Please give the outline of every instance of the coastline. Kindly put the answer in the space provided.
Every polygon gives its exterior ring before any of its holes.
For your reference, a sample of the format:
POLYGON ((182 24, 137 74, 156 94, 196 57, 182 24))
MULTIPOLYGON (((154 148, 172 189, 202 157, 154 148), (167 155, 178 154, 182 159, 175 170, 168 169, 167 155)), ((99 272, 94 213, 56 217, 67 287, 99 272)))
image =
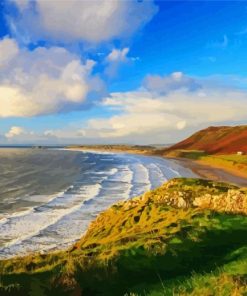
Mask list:
MULTIPOLYGON (((82 165, 82 169, 85 173, 81 173, 74 183, 71 183, 69 187, 60 194, 54 194, 54 198, 49 201, 40 204, 36 204, 26 213, 21 214, 18 219, 13 215, 8 217, 4 226, 0 225, 0 231, 3 237, 9 237, 9 245, 3 245, 0 249, 0 257, 5 258, 25 253, 41 251, 45 253, 51 250, 59 250, 68 247, 70 243, 80 238, 82 233, 87 230, 88 225, 98 214, 119 201, 132 198, 140 195, 162 185, 166 180, 182 176, 190 178, 198 177, 188 169, 185 169, 174 162, 155 156, 148 156, 139 154, 117 153, 106 151, 102 152, 92 151, 88 153, 76 149, 72 150, 63 151, 63 157, 68 158, 75 155, 79 155, 78 164, 82 165), (26 240, 26 237, 34 237, 33 243, 30 239, 26 240), (37 223, 29 223, 37 218, 37 223), (66 228, 70 229, 70 233, 65 232, 66 228), (70 223, 76 219, 76 223, 70 223), (53 239, 54 243, 50 243, 53 239)), ((64 173, 66 178, 66 167, 64 173)), ((60 151, 54 153, 60 154, 60 151)), ((47 150, 44 154, 49 153, 47 150)))
MULTIPOLYGON (((86 233, 74 244, 67 249, 44 254, 34 253, 26 256, 0 260, 1 285, 0 290, 5 295, 27 295, 26 291, 37 287, 45 291, 42 295, 78 295, 111 295, 130 295, 135 292, 139 294, 144 290, 143 279, 147 290, 161 292, 156 295, 163 295, 164 289, 169 289, 174 295, 174 286, 179 292, 190 284, 187 296, 191 294, 191 289, 201 287, 200 291, 194 295, 204 295, 205 287, 212 281, 212 292, 216 284, 220 286, 220 292, 225 286, 226 281, 221 279, 236 279, 240 272, 245 278, 244 268, 246 264, 246 227, 247 223, 246 214, 246 189, 240 189, 232 185, 192 178, 181 178, 172 180, 155 189, 133 199, 117 203, 100 214, 89 226, 86 233), (155 271, 161 275, 158 279, 153 277, 155 271), (49 287, 50 293, 46 293, 45 287, 49 287), (161 276, 165 279, 160 283, 161 276)), ((239 283, 244 287, 245 283, 241 277, 239 283)), ((235 283, 231 291, 236 291, 235 283)))
MULTIPOLYGON (((60 249, 52 249, 47 252, 33 252, 18 255, 0 260, 0 270, 2 283, 0 287, 0 295, 3 290, 7 296, 17 294, 21 291, 25 295, 33 286, 44 289, 48 287, 52 294, 75 295, 79 290, 79 294, 90 291, 91 295, 127 295, 126 291, 136 292, 136 288, 142 281, 145 273, 146 289, 157 290, 163 293, 164 287, 174 293, 174 285, 180 291, 191 281, 191 287, 198 287, 197 280, 200 272, 204 272, 200 280, 201 289, 199 295, 203 295, 204 286, 208 284, 210 274, 215 287, 215 279, 220 281, 222 288, 226 284, 221 282, 221 278, 234 279, 239 275, 238 270, 233 274, 231 269, 227 275, 228 264, 241 267, 246 261, 245 251, 246 243, 243 239, 246 235, 246 189, 229 184, 199 179, 201 177, 212 179, 218 178, 233 183, 247 182, 229 173, 223 172, 219 169, 203 165, 190 159, 175 158, 145 153, 145 156, 169 160, 176 164, 197 174, 198 179, 190 178, 178 178, 170 180, 154 190, 150 190, 130 200, 121 200, 101 212, 91 222, 84 233, 82 232, 80 238, 66 248, 60 249), (153 281, 154 270, 158 270, 163 279, 172 272, 173 276, 161 284, 153 281), (242 256, 236 259, 232 255, 232 251, 242 256), (177 285, 181 278, 181 274, 185 275, 184 281, 177 285), (142 264, 141 260, 145 260, 144 271, 142 264), (200 263, 200 269, 194 270, 200 263), (206 267, 204 262, 211 262, 206 267), (134 278, 134 281, 129 281, 129 277, 134 278), (222 254, 222 250, 230 251, 222 254), (194 276, 186 276, 193 272, 194 276)), ((108 151, 104 150, 103 153, 142 154, 128 151, 108 151)), ((100 149, 96 150, 90 149, 91 153, 101 153, 100 149)), ((87 150, 77 148, 76 151, 87 150)), ((138 291, 142 293, 141 287, 138 291)))
MULTIPOLYGON (((159 155, 153 151, 146 151, 135 149, 126 149, 125 151, 116 149, 106 150, 108 149, 99 150, 101 149, 92 149, 88 148, 86 149, 77 147, 78 148, 66 148, 63 150, 72 151, 82 151, 94 153, 113 154, 117 153, 124 154, 140 155, 146 156, 152 158, 166 159, 172 161, 176 165, 178 165, 186 169, 195 174, 195 178, 209 179, 210 180, 223 182, 230 183, 234 184, 240 187, 247 187, 247 179, 234 175, 221 169, 215 168, 211 166, 208 166, 204 164, 201 164, 196 161, 190 159, 174 157, 168 157, 164 155, 159 155)), ((61 250, 64 248, 57 248, 57 247, 52 250, 61 250)), ((186 176, 182 174, 183 177, 187 177, 186 176)), ((174 178, 178 178, 175 175, 174 178)), ((146 190, 147 193, 150 190, 146 190)))
POLYGON ((67 150, 94 152, 93 151, 99 152, 122 153, 137 154, 156 157, 165 158, 169 160, 173 160, 178 164, 184 167, 189 169, 198 176, 202 178, 221 182, 232 183, 241 187, 247 187, 247 176, 233 169, 224 167, 222 166, 209 164, 206 162, 198 160, 194 160, 186 158, 178 157, 170 157, 163 154, 158 154, 158 151, 156 149, 150 150, 140 149, 134 148, 136 149, 129 148, 123 149, 122 146, 120 150, 116 147, 108 149, 104 147, 101 148, 96 146, 91 148, 89 147, 73 147, 75 148, 69 147, 64 148, 67 150))
POLYGON ((212 165, 202 161, 194 160, 183 158, 169 158, 168 156, 168 159, 172 159, 176 161, 180 164, 186 167, 191 169, 194 173, 198 175, 202 178, 210 179, 214 181, 218 181, 222 182, 231 183, 235 184, 241 187, 247 187, 247 179, 246 177, 239 174, 233 170, 222 167, 216 165, 212 165))

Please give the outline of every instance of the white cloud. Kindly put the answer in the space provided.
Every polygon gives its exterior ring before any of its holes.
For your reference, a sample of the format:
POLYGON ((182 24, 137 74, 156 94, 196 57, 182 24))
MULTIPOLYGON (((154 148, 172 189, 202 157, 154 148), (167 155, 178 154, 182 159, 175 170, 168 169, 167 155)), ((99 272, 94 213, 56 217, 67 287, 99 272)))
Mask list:
POLYGON ((16 116, 21 117, 41 115, 68 111, 74 108, 81 108, 90 95, 103 91, 103 84, 100 79, 91 75, 91 72, 95 62, 91 60, 87 60, 83 63, 78 57, 68 52, 66 49, 57 47, 45 48, 39 47, 32 51, 17 48, 16 43, 11 39, 6 38, 0 41, 0 56, 2 60, 2 65, 0 75, 0 117, 5 117, 16 116), (6 44, 8 44, 8 48, 10 55, 6 55, 6 44))
POLYGON ((54 137, 55 135, 54 131, 52 130, 45 130, 47 131, 43 131, 45 132, 43 133, 45 137, 54 137))
MULTIPOLYGON (((109 114, 112 110, 112 115, 107 118, 91 118, 85 123, 77 122, 69 123, 61 129, 48 129, 39 134, 35 133, 33 134, 26 132, 14 137, 8 139, 13 142, 34 141, 44 143, 44 142, 77 143, 125 143, 171 143, 183 138, 196 130, 212 125, 232 124, 240 122, 246 122, 247 106, 247 92, 241 88, 237 88, 234 79, 232 87, 224 88, 221 84, 217 87, 215 84, 209 83, 210 78, 204 79, 191 78, 193 82, 199 87, 195 88, 185 87, 183 82, 181 86, 173 87, 168 83, 160 90, 159 84, 156 91, 154 84, 148 91, 144 86, 134 91, 113 93, 104 99, 102 103, 103 113, 105 109, 109 114)), ((190 78, 179 72, 161 78, 165 81, 176 80, 184 81, 185 77, 190 78)))
POLYGON ((10 139, 15 137, 18 136, 25 134, 26 132, 22 127, 16 126, 11 127, 10 129, 5 135, 6 138, 10 139))
POLYGON ((34 131, 27 129, 22 128, 24 127, 16 126, 12 126, 5 134, 2 138, 2 140, 0 136, 0 140, 2 143, 15 144, 21 144, 26 143, 30 144, 37 143, 48 143, 52 141, 52 142, 56 143, 58 140, 55 135, 52 134, 47 131, 43 133, 34 132, 34 131))
POLYGON ((186 123, 187 124, 185 120, 180 120, 182 121, 178 121, 176 125, 176 126, 178 130, 182 130, 186 127, 186 123))
POLYGON ((106 57, 105 60, 106 66, 105 70, 105 74, 111 78, 116 76, 121 65, 121 64, 125 64, 129 63, 133 61, 132 58, 127 56, 129 52, 129 48, 125 47, 127 48, 119 49, 114 48, 106 57))
POLYGON ((144 84, 145 88, 153 92, 156 92, 162 94, 166 94, 167 92, 174 91, 180 89, 191 90, 195 90, 199 88, 201 86, 196 81, 195 79, 185 75, 181 72, 174 72, 171 74, 166 76, 152 75, 148 75, 144 81, 144 84))
POLYGON ((1 68, 7 64, 10 61, 17 55, 19 50, 15 40, 5 37, 4 39, 0 40, 0 71, 2 70, 1 68))
POLYGON ((11 0, 16 3, 19 10, 19 15, 10 18, 10 22, 13 32, 20 37, 25 36, 25 39, 30 39, 34 41, 38 39, 49 39, 55 41, 69 41, 67 42, 82 40, 96 43, 109 40, 115 38, 119 38, 129 36, 139 28, 149 21, 157 11, 157 7, 152 0, 134 1, 111 1, 107 0, 95 1, 68 0, 52 1, 39 0, 31 1, 11 0))
MULTIPOLYGON (((208 85, 204 86, 201 80, 191 79, 198 87, 192 90, 188 87, 184 87, 184 76, 180 73, 174 73, 166 77, 162 77, 162 81, 169 81, 163 86, 157 83, 157 90, 154 83, 151 90, 140 89, 136 91, 119 93, 112 93, 110 97, 104 100, 103 105, 107 108, 119 112, 109 118, 92 119, 88 121, 86 128, 81 129, 86 137, 95 137, 112 141, 114 138, 116 142, 132 142, 140 141, 146 143, 169 141, 169 137, 175 141, 177 135, 185 135, 188 130, 193 131, 212 125, 224 124, 228 122, 232 123, 246 120, 247 106, 247 95, 246 91, 240 89, 220 88, 208 85), (182 88, 173 85, 174 80, 182 81, 182 88)), ((185 81, 190 81, 188 76, 185 81)))
POLYGON ((106 59, 110 62, 122 62, 127 60, 127 55, 129 51, 129 48, 117 49, 114 48, 109 54, 106 59))

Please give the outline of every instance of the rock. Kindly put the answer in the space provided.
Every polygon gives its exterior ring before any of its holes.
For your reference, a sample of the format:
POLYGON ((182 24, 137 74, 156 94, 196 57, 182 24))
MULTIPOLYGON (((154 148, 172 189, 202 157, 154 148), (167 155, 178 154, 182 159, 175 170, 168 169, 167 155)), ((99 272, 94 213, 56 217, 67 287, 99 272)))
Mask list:
POLYGON ((181 197, 178 198, 178 202, 177 206, 180 208, 186 208, 186 204, 187 205, 185 200, 181 197))

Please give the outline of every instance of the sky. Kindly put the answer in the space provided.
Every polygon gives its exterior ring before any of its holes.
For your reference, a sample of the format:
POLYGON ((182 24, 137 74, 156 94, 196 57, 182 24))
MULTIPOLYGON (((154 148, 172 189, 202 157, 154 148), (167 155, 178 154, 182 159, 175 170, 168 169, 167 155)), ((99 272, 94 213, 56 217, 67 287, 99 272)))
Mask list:
POLYGON ((174 143, 188 136, 198 130, 210 126, 247 124, 247 1, 172 1, 132 0, 126 1, 96 0, 92 1, 72 0, 0 0, 0 144, 123 144, 161 144, 174 143))

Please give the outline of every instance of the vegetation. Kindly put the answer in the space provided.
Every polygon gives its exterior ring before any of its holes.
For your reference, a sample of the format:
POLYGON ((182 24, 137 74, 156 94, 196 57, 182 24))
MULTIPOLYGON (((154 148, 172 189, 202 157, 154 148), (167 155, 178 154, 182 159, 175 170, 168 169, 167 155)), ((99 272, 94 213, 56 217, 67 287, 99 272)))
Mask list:
POLYGON ((200 163, 205 164, 224 169, 238 175, 245 177, 247 176, 247 155, 239 155, 235 154, 227 155, 209 155, 206 153, 202 151, 192 150, 175 150, 167 153, 167 157, 185 158, 199 161, 200 163))
POLYGON ((185 158, 189 159, 196 160, 202 159, 202 157, 207 156, 209 155, 203 151, 197 150, 187 150, 179 149, 177 150, 172 150, 166 153, 166 156, 169 157, 176 157, 185 158))
POLYGON ((176 150, 197 150, 204 151, 208 154, 235 154, 240 151, 247 153, 247 125, 241 126, 225 126, 209 127, 203 130, 197 132, 188 138, 162 151, 165 153, 176 150))
POLYGON ((247 190, 232 185, 197 179, 173 179, 159 188, 134 199, 116 204, 101 214, 97 218, 90 226, 86 234, 72 247, 68 250, 42 255, 40 254, 0 261, 0 295, 133 295, 220 295, 247 295, 247 190))
POLYGON ((245 155, 207 155, 209 156, 201 157, 199 158, 201 162, 221 168, 228 170, 236 174, 237 175, 241 175, 245 177, 247 176, 247 156, 245 155))
POLYGON ((148 154, 152 153, 156 150, 155 147, 151 146, 143 145, 74 145, 72 146, 68 146, 67 149, 71 149, 88 150, 97 151, 97 150, 101 151, 118 152, 127 153, 144 154, 148 154))

